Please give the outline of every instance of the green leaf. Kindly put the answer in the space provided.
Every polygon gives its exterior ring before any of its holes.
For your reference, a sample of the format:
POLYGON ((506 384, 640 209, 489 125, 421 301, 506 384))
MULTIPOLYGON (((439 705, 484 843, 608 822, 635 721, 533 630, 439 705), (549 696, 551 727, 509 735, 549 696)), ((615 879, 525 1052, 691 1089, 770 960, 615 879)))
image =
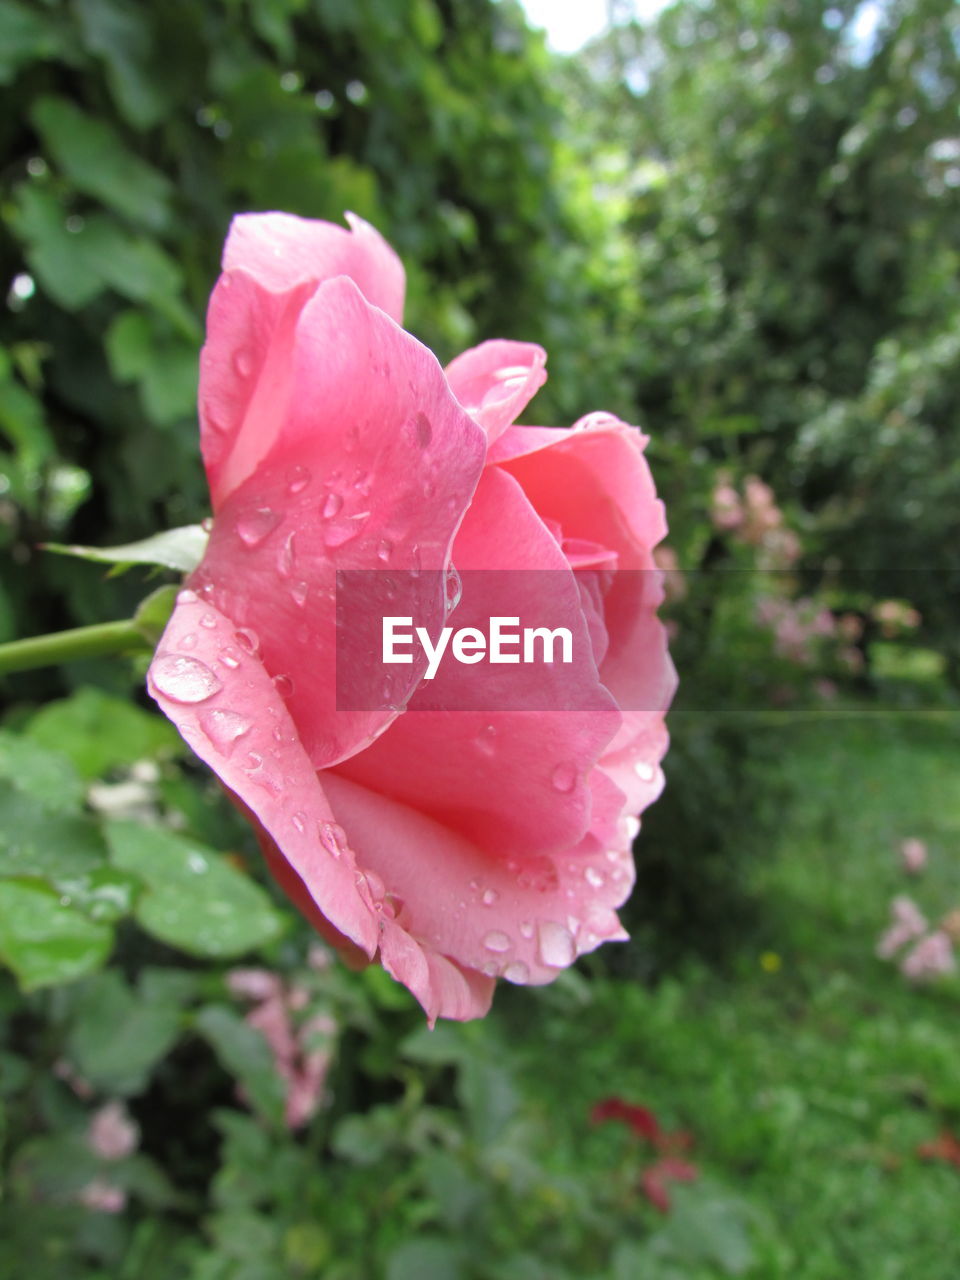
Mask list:
POLYGON ((131 123, 143 129, 159 123, 168 108, 168 97, 161 79, 149 69, 152 33, 148 21, 150 10, 139 5, 110 0, 76 0, 75 8, 79 18, 84 46, 92 53, 101 57, 106 65, 111 92, 121 113, 131 123))
POLYGON ((102 120, 89 116, 65 98, 46 96, 35 101, 30 113, 31 121, 42 137, 46 150, 63 173, 80 191, 99 200, 133 222, 153 231, 162 231, 170 223, 173 188, 170 180, 127 149, 114 130, 102 120))
POLYGON ((7 85, 12 83, 19 68, 34 61, 51 58, 60 52, 63 46, 63 37, 52 14, 48 12, 42 14, 12 0, 0 0, 0 85, 7 85))
POLYGON ((136 904, 135 915, 142 927, 153 936, 192 955, 208 957, 237 957, 278 937, 285 921, 271 904, 266 892, 215 851, 162 829, 119 821, 106 824, 113 864, 143 879, 147 889, 136 904))
POLYGON ((76 813, 81 809, 84 799, 84 786, 70 760, 62 753, 43 746, 24 736, 0 729, 0 777, 25 794, 32 797, 51 813, 76 813))
POLYGON ((44 549, 58 554, 75 557, 90 561, 126 566, 134 564, 158 565, 184 573, 191 572, 199 564, 207 545, 209 535, 200 524, 171 529, 134 543, 111 547, 92 547, 80 545, 45 543, 44 549))
POLYGON ((136 1094, 144 1088, 156 1063, 165 1056, 182 1032, 184 1004, 192 997, 195 986, 193 975, 175 970, 148 969, 143 972, 138 989, 129 987, 119 972, 110 969, 90 980, 79 990, 73 1008, 71 1030, 68 1041, 69 1057, 81 1075, 105 1092, 126 1095, 136 1094))
POLYGON ((136 894, 141 886, 136 878, 109 866, 101 866, 81 876, 57 876, 56 885, 63 898, 69 898, 70 904, 95 921, 114 923, 124 916, 130 914, 136 894))
POLYGON ((467 1258, 462 1246, 440 1238, 419 1237, 402 1242, 393 1252, 386 1268, 386 1280, 463 1280, 467 1258))
POLYGON ((82 876, 106 861, 106 849, 100 829, 92 820, 80 814, 61 813, 45 809, 35 796, 18 789, 10 781, 0 780, 0 877, 38 877, 59 885, 63 879, 82 876))
POLYGON ((226 1006, 208 1005, 198 1012, 195 1022, 196 1030, 208 1041, 226 1070, 232 1074, 243 1089, 256 1111, 276 1126, 282 1124, 285 1101, 285 1091, 283 1082, 277 1072, 270 1049, 263 1035, 226 1006))
POLYGON ((103 292, 105 285, 100 262, 96 254, 90 251, 89 236, 86 230, 73 234, 66 229, 66 215, 62 205, 51 192, 31 183, 21 183, 14 191, 14 202, 9 221, 14 231, 26 245, 27 262, 50 298, 68 311, 82 309, 103 292))
POLYGON ((16 975, 24 990, 29 991, 47 985, 69 982, 101 966, 109 952, 113 937, 112 930, 61 904, 59 893, 35 881, 21 880, 0 880, 0 956, 16 975))
POLYGON ((81 776, 88 779, 100 777, 112 768, 130 765, 139 760, 179 754, 182 750, 180 739, 171 725, 163 718, 140 709, 124 699, 114 697, 94 688, 84 687, 65 699, 48 704, 31 719, 25 732, 28 738, 46 748, 62 751, 71 760, 81 776))

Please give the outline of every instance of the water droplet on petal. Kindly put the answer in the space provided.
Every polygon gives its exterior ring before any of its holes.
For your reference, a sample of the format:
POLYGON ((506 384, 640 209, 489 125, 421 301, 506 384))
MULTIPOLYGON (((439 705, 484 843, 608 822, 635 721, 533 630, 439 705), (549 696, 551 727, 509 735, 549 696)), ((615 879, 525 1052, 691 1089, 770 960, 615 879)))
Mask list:
POLYGON ((484 975, 492 978, 499 977, 500 967, 496 961, 486 961, 482 966, 482 971, 484 975))
POLYGON ((216 709, 203 714, 199 722, 202 730, 217 749, 227 756, 231 754, 238 740, 250 730, 253 725, 247 718, 233 711, 216 709))
POLYGON ((198 703, 207 700, 222 689, 222 683, 215 673, 203 663, 192 657, 167 654, 156 659, 151 668, 152 679, 159 692, 174 701, 185 704, 198 703))
POLYGON ((499 894, 496 890, 490 889, 485 889, 481 897, 482 904, 486 906, 493 906, 499 899, 499 894))
POLYGON ((380 540, 377 549, 377 556, 380 561, 384 563, 388 563, 391 557, 393 549, 393 543, 388 539, 385 538, 380 540))
POLYGON ((598 869, 591 866, 584 871, 584 877, 589 885, 595 888, 599 888, 604 884, 605 878, 602 872, 598 869))
POLYGON ((277 562, 278 571, 282 577, 290 577, 293 571, 296 557, 295 548, 295 533, 291 532, 282 545, 278 553, 277 562))
POLYGON ((620 852, 615 849, 606 850, 605 856, 609 862, 615 863, 619 861, 621 856, 620 852))
POLYGON ((483 938, 483 944, 486 949, 493 952, 501 953, 510 949, 512 945, 510 937, 505 933, 501 931, 491 931, 483 938))
POLYGON ((409 422, 409 430, 411 436, 420 449, 425 449, 431 441, 433 432, 430 420, 423 412, 417 412, 409 422))
POLYGON ((177 596, 177 603, 186 605, 196 603, 198 599, 197 593, 190 589, 182 589, 177 596))
POLYGON ((566 763, 561 763, 554 769, 551 779, 553 788, 558 792, 568 794, 574 790, 577 780, 577 772, 573 765, 566 763))
POLYGON ((268 536, 280 523, 282 518, 281 514, 266 507, 249 510, 237 518, 236 531, 239 538, 249 548, 255 547, 264 541, 268 536))
POLYGON ((496 728, 492 725, 487 725, 479 732, 474 740, 475 745, 480 753, 489 757, 494 755, 496 750, 496 728))
POLYGON ((206 629, 211 629, 215 628, 217 624, 217 620, 215 615, 211 613, 206 613, 200 619, 200 626, 206 629))
POLYGON ((246 628, 236 628, 235 635, 238 643, 245 652, 250 655, 255 655, 259 649, 259 639, 256 633, 252 629, 246 628))
POLYGON ((295 604, 299 607, 303 607, 306 601, 309 591, 309 587, 307 583, 303 581, 294 582, 290 587, 290 594, 295 604))
POLYGON ((235 649, 228 647, 223 649, 219 656, 220 663, 231 670, 237 669, 240 665, 240 658, 235 649))
POLYGON ((290 676, 284 674, 280 674, 274 677, 273 683, 276 689, 282 698, 286 699, 290 697, 294 690, 294 683, 290 676))
POLYGON ((470 880, 469 885, 470 889, 475 892, 479 890, 479 881, 475 878, 470 880))
POLYGON ((297 465, 291 468, 287 475, 287 480, 288 492, 294 496, 302 492, 308 486, 310 479, 310 473, 305 467, 297 465))
POLYGON ((347 847, 347 838, 344 829, 336 823, 322 822, 319 827, 321 843, 333 856, 339 858, 347 847))
POLYGON ((209 868, 207 860, 200 854, 192 850, 188 855, 187 860, 187 864, 190 871, 195 874, 203 874, 207 872, 209 868))
POLYGON ((566 927, 556 922, 546 921, 538 924, 538 938, 540 959, 543 964, 555 968, 563 968, 571 964, 575 958, 576 952, 573 936, 566 927))
POLYGON ((178 644, 181 649, 190 650, 196 647, 197 637, 195 633, 188 633, 179 638, 178 644))
POLYGON ((306 815, 301 811, 293 813, 291 821, 296 830, 302 834, 306 831, 306 815))
POLYGON ((446 572, 445 581, 445 597, 446 609, 448 613, 457 607, 462 595, 462 584, 460 576, 455 567, 451 565, 446 572))
POLYGON ((655 770, 653 766, 643 761, 637 761, 634 765, 634 772, 641 781, 647 782, 652 781, 655 775, 655 770))
POLYGON ((247 349, 240 349, 233 355, 233 363, 236 373, 243 379, 249 378, 253 370, 254 364, 252 355, 247 349))
POLYGON ((529 922, 522 922, 520 926, 520 934, 526 939, 532 939, 534 931, 533 925, 529 922))
POLYGON ((331 492, 327 495, 321 510, 321 514, 324 519, 330 519, 336 516, 343 506, 343 498, 339 493, 331 492))
POLYGON ((529 968, 523 961, 514 961, 507 965, 503 972, 503 977, 508 981, 515 984, 525 984, 529 979, 529 968))

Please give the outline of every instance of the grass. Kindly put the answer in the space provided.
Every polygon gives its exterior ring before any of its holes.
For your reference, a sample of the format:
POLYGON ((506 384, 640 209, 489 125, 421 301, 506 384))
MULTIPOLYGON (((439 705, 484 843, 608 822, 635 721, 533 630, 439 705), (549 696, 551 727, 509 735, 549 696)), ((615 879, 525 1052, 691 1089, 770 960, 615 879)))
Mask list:
POLYGON ((539 1018, 527 1067, 528 1084, 545 1112, 570 1117, 558 1135, 558 1158, 570 1163, 622 1159, 625 1141, 583 1124, 594 1101, 610 1094, 650 1106, 664 1123, 690 1129, 697 1138, 695 1158, 706 1175, 746 1201, 753 1226, 755 1262, 748 1274, 762 1280, 894 1280, 921 1275, 927 1280, 955 1280, 960 1273, 960 1235, 956 1231, 960 1169, 919 1159, 916 1147, 947 1127, 960 1133, 960 1047, 957 979, 916 989, 873 953, 894 893, 911 893, 932 920, 960 903, 960 717, 866 716, 784 726, 781 748, 799 793, 770 857, 757 867, 752 888, 762 904, 763 935, 747 939, 732 972, 722 975, 694 965, 650 992, 636 983, 608 980, 592 985, 593 998, 569 1018, 539 1018), (928 872, 913 881, 899 867, 897 844, 908 835, 925 839, 931 852, 928 872))

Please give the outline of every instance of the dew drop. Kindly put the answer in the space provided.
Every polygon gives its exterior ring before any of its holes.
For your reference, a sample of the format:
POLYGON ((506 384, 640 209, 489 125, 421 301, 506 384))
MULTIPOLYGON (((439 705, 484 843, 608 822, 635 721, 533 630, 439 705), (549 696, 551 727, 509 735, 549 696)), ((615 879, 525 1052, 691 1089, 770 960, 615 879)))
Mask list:
POLYGON ((259 649, 259 638, 254 630, 247 628, 236 628, 235 635, 238 643, 245 652, 250 655, 255 655, 259 649))
POLYGON ((245 767, 250 770, 257 770, 262 768, 263 762, 262 756, 257 753, 251 752, 247 758, 247 763, 245 767))
POLYGON ((292 824, 299 833, 303 834, 306 829, 306 815, 301 811, 297 811, 292 816, 292 824))
POLYGON ((219 660, 221 664, 229 669, 234 670, 240 666, 240 659, 235 649, 228 647, 223 649, 219 656, 219 660))
POLYGON ((477 750, 483 755, 491 757, 495 754, 496 748, 496 728, 492 725, 486 725, 477 735, 474 741, 477 750))
POLYGON ((290 585, 290 594, 295 604, 299 607, 303 607, 306 601, 309 591, 308 584, 304 581, 297 581, 290 585))
POLYGON ((180 591, 177 596, 177 603, 186 605, 196 603, 198 599, 197 593, 188 588, 180 591))
POLYGON ((451 565, 446 572, 445 581, 445 597, 446 609, 448 613, 457 607, 462 597, 462 581, 456 568, 451 565))
POLYGON ((228 710, 215 709, 206 713, 199 720, 201 729, 216 748, 227 757, 231 754, 238 740, 251 730, 252 724, 247 718, 238 713, 228 710))
POLYGON ((282 698, 286 699, 290 697, 294 690, 294 683, 290 676, 284 674, 280 674, 274 677, 273 683, 276 689, 282 698))
POLYGON ((573 765, 566 763, 561 763, 554 769, 551 779, 552 786, 558 793, 569 794, 574 790, 577 780, 577 772, 573 765))
POLYGON ((479 891, 479 881, 475 878, 470 880, 469 884, 469 888, 474 892, 479 891))
POLYGON ((617 863, 620 859, 621 855, 619 851, 615 849, 606 850, 605 857, 612 863, 617 863))
POLYGON ((285 578, 290 577, 293 571, 296 557, 295 548, 295 533, 291 532, 282 544, 277 557, 277 566, 279 574, 285 578))
POLYGON ((484 975, 493 978, 499 976, 500 968, 497 962, 493 961, 485 961, 482 967, 482 971, 484 975))
POLYGON ((309 471, 305 467, 297 465, 291 468, 287 475, 287 486, 289 494, 294 496, 302 492, 308 485, 311 477, 309 471))
POLYGON ((197 641, 197 637, 195 633, 188 633, 180 637, 178 644, 181 649, 186 650, 190 650, 196 647, 197 641))
POLYGON ((529 940, 533 937, 534 930, 533 925, 529 922, 522 922, 519 928, 522 937, 529 940))
POLYGON ((512 944, 511 940, 507 934, 501 931, 491 931, 484 937, 483 942, 484 947, 491 952, 500 953, 509 950, 512 944))
POLYGON ((641 781, 648 782, 653 780, 655 773, 654 767, 643 761, 637 761, 634 766, 634 771, 636 775, 641 781))
POLYGON ((324 519, 330 519, 336 516, 343 506, 343 498, 339 493, 331 492, 327 495, 321 510, 321 514, 324 519))
POLYGON ((418 445, 421 449, 426 449, 432 438, 432 424, 425 414, 418 412, 413 419, 413 429, 416 441, 418 445))
POLYGON ((347 847, 347 841, 346 834, 343 828, 337 824, 323 821, 320 825, 320 838, 323 845, 333 856, 339 858, 347 847))
POLYGON ((604 884, 605 878, 602 872, 597 868, 590 866, 584 872, 584 877, 588 884, 595 888, 599 888, 604 884))
POLYGON ((190 871, 195 874, 203 874, 207 872, 209 868, 207 860, 199 853, 192 851, 188 854, 187 860, 187 864, 190 871))
POLYGON ((267 507, 252 509, 240 515, 237 520, 236 531, 239 538, 249 549, 260 545, 280 523, 282 518, 280 514, 267 507))
POLYGON ((200 619, 200 626, 206 629, 212 629, 216 627, 217 623, 215 615, 211 613, 206 613, 200 619))
POLYGON ((539 952, 542 963, 552 968, 564 968, 572 963, 576 954, 574 940, 569 930, 561 924, 550 921, 540 922, 538 929, 539 952))
POLYGON ((485 889, 481 897, 481 900, 484 906, 493 906, 499 899, 499 894, 496 890, 490 889, 485 889))
POLYGON ((391 557, 393 550, 393 543, 388 539, 384 538, 378 543, 377 552, 378 559, 383 563, 388 563, 391 557))
POLYGON ((529 979, 529 968, 523 961, 514 961, 507 965, 503 972, 503 977, 508 981, 515 984, 525 984, 529 979))
POLYGON ((247 349, 240 349, 233 355, 233 365, 236 372, 241 378, 249 378, 253 371, 254 364, 252 355, 247 349))
POLYGON ((168 654, 155 660, 151 669, 153 682, 160 693, 174 701, 185 704, 199 703, 208 699, 221 690, 222 683, 215 673, 203 663, 193 657, 168 654))

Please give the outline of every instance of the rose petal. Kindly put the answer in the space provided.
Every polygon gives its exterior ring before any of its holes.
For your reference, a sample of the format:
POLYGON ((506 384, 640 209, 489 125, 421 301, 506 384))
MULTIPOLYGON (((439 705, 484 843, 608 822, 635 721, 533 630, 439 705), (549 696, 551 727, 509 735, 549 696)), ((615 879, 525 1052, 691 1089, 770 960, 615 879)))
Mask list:
MULTIPOLYGON (((325 789, 363 867, 373 872, 384 887, 385 901, 395 903, 397 924, 427 956, 439 956, 486 977, 503 976, 514 983, 549 983, 582 952, 606 940, 625 938, 614 910, 630 890, 630 876, 621 859, 629 856, 614 850, 615 862, 589 834, 578 848, 554 857, 502 859, 413 808, 331 772, 323 778, 325 789)), ((404 982, 425 991, 427 981, 415 950, 404 944, 404 961, 395 965, 404 982)), ((597 769, 592 776, 602 788, 594 793, 598 810, 610 803, 617 814, 624 800, 597 769)), ((601 825, 608 824, 611 814, 601 814, 601 825)))
MULTIPOLYGON (((203 561, 189 582, 236 625, 286 691, 300 737, 315 767, 323 767, 364 747, 390 722, 419 679, 419 669, 398 666, 391 695, 376 710, 337 710, 335 589, 337 570, 444 569, 451 544, 484 462, 482 433, 451 397, 434 356, 364 299, 351 281, 340 279, 323 284, 304 308, 296 327, 287 411, 254 472, 220 506, 203 561)), ((415 612, 424 625, 439 627, 447 609, 441 573, 400 576, 397 613, 415 612)))
POLYGON ((405 271, 396 253, 372 226, 354 214, 346 214, 351 230, 327 222, 301 218, 287 213, 244 213, 233 218, 224 248, 223 267, 225 271, 239 268, 252 275, 263 288, 282 294, 304 283, 315 285, 338 276, 350 276, 370 303, 380 308, 400 324, 402 320, 405 285, 405 271))
POLYGON ((284 850, 285 858, 327 920, 371 958, 378 944, 378 923, 368 889, 358 882, 355 856, 348 845, 277 688, 257 657, 237 651, 235 625, 225 616, 188 590, 181 593, 148 673, 148 690, 187 742, 284 850))
POLYGON ((546 380, 545 370, 546 354, 542 348, 534 344, 502 340, 491 340, 467 350, 453 360, 446 368, 447 379, 458 400, 483 428, 490 442, 496 440, 521 412, 546 380))

